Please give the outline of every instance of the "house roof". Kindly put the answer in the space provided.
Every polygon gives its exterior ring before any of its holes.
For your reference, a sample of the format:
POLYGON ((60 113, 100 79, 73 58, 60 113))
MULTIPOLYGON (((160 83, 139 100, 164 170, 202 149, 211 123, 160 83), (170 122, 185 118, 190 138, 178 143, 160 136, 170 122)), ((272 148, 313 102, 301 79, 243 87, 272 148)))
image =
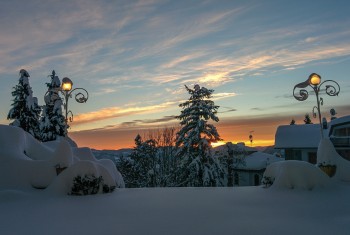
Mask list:
POLYGON ((329 129, 329 135, 332 135, 333 133, 333 129, 336 127, 345 125, 349 125, 350 123, 350 115, 346 116, 345 116, 331 120, 331 122, 329 124, 330 128, 329 126, 330 131, 329 129))
POLYGON ((321 138, 320 133, 320 124, 303 124, 301 125, 288 125, 278 126, 275 137, 275 149, 296 148, 317 148, 321 138))
POLYGON ((285 159, 283 158, 277 157, 274 155, 261 152, 254 152, 246 157, 245 160, 245 166, 238 166, 234 169, 247 170, 259 170, 264 169, 270 164, 277 161, 281 161, 285 159))

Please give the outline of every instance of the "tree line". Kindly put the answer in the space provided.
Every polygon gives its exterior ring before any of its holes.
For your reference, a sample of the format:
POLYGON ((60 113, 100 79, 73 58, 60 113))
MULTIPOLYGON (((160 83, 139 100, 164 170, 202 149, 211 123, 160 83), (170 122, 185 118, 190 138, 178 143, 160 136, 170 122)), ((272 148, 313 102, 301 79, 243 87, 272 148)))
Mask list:
POLYGON ((30 85, 29 80, 30 75, 26 70, 22 69, 19 71, 20 77, 17 85, 13 89, 12 94, 13 98, 12 107, 9 111, 7 117, 8 120, 12 120, 11 125, 19 127, 29 133, 37 139, 44 142, 55 140, 59 136, 66 136, 68 127, 65 118, 62 114, 62 100, 59 95, 61 83, 59 78, 54 70, 52 72, 48 77, 50 78, 50 82, 46 83, 48 90, 44 96, 45 105, 41 106, 38 103, 38 99, 33 95, 33 91, 30 85))
POLYGON ((166 128, 162 130, 151 132, 143 138, 138 134, 135 139, 135 147, 130 155, 118 157, 116 165, 118 169, 122 174, 127 187, 202 187, 233 186, 233 172, 235 168, 241 164, 245 164, 244 160, 247 154, 244 148, 238 146, 231 143, 226 144, 226 151, 222 152, 213 152, 211 143, 221 140, 218 132, 215 126, 207 121, 219 122, 219 118, 216 116, 219 106, 215 105, 211 99, 213 90, 195 85, 193 89, 186 86, 185 87, 190 96, 188 100, 179 105, 182 109, 181 114, 175 118, 180 120, 180 128, 166 128))
MULTIPOLYGON (((171 128, 150 132, 143 138, 138 134, 135 139, 135 147, 131 155, 120 157, 116 163, 117 167, 124 177, 127 187, 168 187, 233 186, 232 172, 239 164, 243 164, 246 153, 235 145, 226 144, 226 154, 213 152, 211 144, 221 140, 220 136, 216 128, 212 123, 218 122, 217 111, 219 107, 211 100, 214 90, 201 87, 197 84, 192 88, 184 86, 189 95, 189 99, 179 105, 181 113, 176 117, 179 121, 179 128, 171 128)), ((50 82, 46 83, 48 90, 45 95, 45 105, 40 107, 29 83, 29 73, 21 68, 19 81, 12 91, 13 100, 12 107, 9 112, 7 118, 13 121, 9 124, 22 128, 39 140, 44 142, 54 140, 59 136, 67 136, 67 121, 62 114, 62 100, 59 95, 61 83, 54 70, 49 76, 50 82)))

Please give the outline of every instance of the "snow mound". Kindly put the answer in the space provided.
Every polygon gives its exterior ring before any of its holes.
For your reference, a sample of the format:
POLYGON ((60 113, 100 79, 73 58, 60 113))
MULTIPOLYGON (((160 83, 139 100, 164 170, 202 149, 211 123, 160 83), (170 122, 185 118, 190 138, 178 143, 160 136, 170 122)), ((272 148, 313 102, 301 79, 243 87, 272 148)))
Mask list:
POLYGON ((329 140, 331 139, 324 139, 320 141, 320 142, 317 153, 317 163, 320 164, 327 164, 336 165, 336 172, 335 177, 339 180, 346 181, 350 181, 350 161, 347 160, 340 156, 335 149, 333 143, 329 140))
POLYGON ((66 194, 70 192, 75 177, 79 176, 92 175, 96 177, 102 176, 104 184, 110 187, 124 187, 124 182, 121 175, 112 161, 108 160, 97 160, 93 155, 90 149, 84 148, 73 147, 72 143, 63 138, 52 142, 42 143, 26 132, 22 129, 14 126, 0 125, 0 190, 13 190, 26 191, 35 188, 43 189, 48 188, 47 191, 66 194), (59 174, 56 168, 64 168, 63 172, 59 174))
POLYGON ((271 188, 280 188, 297 189, 310 190, 321 187, 326 187, 330 182, 330 178, 321 170, 316 166, 307 162, 293 160, 284 161, 276 162, 268 166, 264 174, 263 179, 264 183, 267 184, 266 180, 270 180, 272 184, 271 188))
MULTIPOLYGON (((97 164, 91 161, 86 161, 82 160, 84 161, 79 161, 70 167, 65 170, 54 179, 52 183, 48 186, 47 191, 49 193, 56 194, 54 195, 61 194, 70 194, 73 186, 73 179, 78 176, 84 177, 85 176, 93 176, 97 178, 102 176, 103 180, 103 184, 105 184, 112 188, 117 186, 116 182, 113 177, 106 168, 102 165, 97 163, 97 164)), ((102 187, 100 187, 98 193, 102 193, 102 187)))

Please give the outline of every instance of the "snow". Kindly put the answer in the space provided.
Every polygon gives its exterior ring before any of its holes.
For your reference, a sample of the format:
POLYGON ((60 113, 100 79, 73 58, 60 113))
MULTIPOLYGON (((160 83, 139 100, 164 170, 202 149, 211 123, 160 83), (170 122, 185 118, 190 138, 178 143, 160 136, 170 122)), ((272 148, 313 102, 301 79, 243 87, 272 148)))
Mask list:
POLYGON ((104 177, 104 183, 122 185, 122 178, 110 160, 96 160, 90 149, 74 147, 74 142, 64 138, 44 144, 37 141, 29 134, 17 127, 0 125, 0 234, 34 234, 38 235, 79 234, 129 234, 177 235, 182 234, 285 234, 347 234, 350 229, 350 182, 343 181, 350 178, 350 163, 335 153, 328 140, 321 141, 319 148, 320 154, 326 155, 335 161, 338 167, 335 177, 330 178, 316 166, 303 161, 277 161, 268 166, 264 176, 275 179, 273 185, 267 188, 262 186, 250 187, 212 188, 151 188, 133 189, 117 188, 113 193, 84 196, 73 196, 66 194, 72 186, 72 178, 79 174, 93 174, 104 177), (58 164, 69 167, 57 176, 54 167, 58 164))
POLYGON ((317 164, 325 164, 336 165, 337 167, 335 177, 340 180, 345 181, 350 181, 350 161, 346 160, 338 154, 334 147, 332 143, 329 139, 322 139, 320 143, 318 148, 317 157, 317 164))
POLYGON ((98 160, 94 158, 90 149, 73 147, 74 143, 66 141, 64 137, 59 140, 43 144, 22 129, 14 126, 0 125, 0 190, 29 190, 35 188, 47 188, 47 191, 55 192, 55 194, 66 194, 70 192, 74 178, 79 175, 83 177, 90 174, 98 177, 102 176, 105 184, 110 186, 124 187, 124 183, 122 177, 111 160, 98 160), (57 167, 66 168, 61 174, 57 175, 56 170, 57 167))
POLYGON ((312 190, 315 188, 322 188, 328 186, 331 180, 319 167, 304 161, 291 160, 285 161, 277 162, 268 166, 264 174, 263 178, 268 177, 274 181, 271 187, 274 188, 301 189, 306 190, 312 190))
POLYGON ((274 155, 269 154, 261 152, 254 152, 246 157, 245 160, 245 165, 240 165, 235 168, 239 169, 252 170, 257 170, 264 169, 270 164, 279 161, 284 161, 284 158, 277 157, 274 155))
POLYGON ((347 123, 350 123, 350 115, 346 115, 348 116, 345 116, 333 119, 332 121, 331 119, 330 126, 331 128, 329 129, 332 129, 332 127, 347 123))
POLYGON ((333 187, 325 189, 316 189, 311 191, 266 189, 261 187, 213 188, 168 188, 136 189, 118 189, 113 193, 80 197, 76 196, 52 196, 41 192, 32 193, 10 190, 0 191, 0 234, 33 234, 40 235, 83 234, 90 235, 101 234, 105 235, 114 234, 147 234, 158 235, 199 234, 203 235, 222 234, 285 234, 347 234, 350 228, 349 202, 350 184, 338 183, 333 187))
POLYGON ((279 149, 282 148, 317 148, 320 141, 320 124, 303 124, 301 125, 283 125, 278 127, 276 132, 275 141, 275 148, 279 149))

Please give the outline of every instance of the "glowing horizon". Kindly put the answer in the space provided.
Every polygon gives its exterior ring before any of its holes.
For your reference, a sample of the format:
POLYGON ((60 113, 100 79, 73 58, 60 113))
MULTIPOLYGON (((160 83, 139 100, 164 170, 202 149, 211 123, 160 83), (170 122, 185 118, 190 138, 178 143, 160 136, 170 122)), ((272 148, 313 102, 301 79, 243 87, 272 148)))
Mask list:
POLYGON ((74 101, 74 93, 68 107, 74 114, 74 122, 70 123, 69 133, 79 145, 101 149, 106 148, 113 149, 133 146, 133 140, 138 132, 179 125, 175 118, 180 112, 179 103, 189 98, 183 85, 192 86, 196 84, 214 90, 213 101, 219 106, 218 115, 220 122, 216 124, 220 135, 226 141, 249 142, 249 133, 253 131, 254 140, 253 145, 271 145, 277 126, 290 123, 293 118, 300 123, 306 113, 311 113, 316 101, 312 91, 308 100, 300 102, 293 98, 292 90, 295 85, 306 80, 310 74, 317 73, 325 80, 336 80, 342 88, 338 97, 324 97, 323 116, 329 118, 329 110, 333 107, 340 116, 349 114, 350 84, 348 77, 350 65, 350 13, 350 1, 320 1, 316 3, 305 1, 228 1, 224 0, 192 1, 173 1, 151 0, 129 1, 86 0, 82 1, 30 1, 12 0, 2 4, 0 18, 0 53, 2 60, 0 67, 1 90, 0 95, 0 124, 9 124, 6 118, 12 102, 11 90, 18 82, 18 71, 23 68, 29 72, 33 95, 38 98, 39 105, 44 105, 44 96, 47 90, 48 75, 54 70, 59 78, 69 77, 73 83, 73 88, 85 88, 89 93, 89 100, 82 105, 74 101), (325 14, 310 14, 310 12, 322 12, 325 14))

